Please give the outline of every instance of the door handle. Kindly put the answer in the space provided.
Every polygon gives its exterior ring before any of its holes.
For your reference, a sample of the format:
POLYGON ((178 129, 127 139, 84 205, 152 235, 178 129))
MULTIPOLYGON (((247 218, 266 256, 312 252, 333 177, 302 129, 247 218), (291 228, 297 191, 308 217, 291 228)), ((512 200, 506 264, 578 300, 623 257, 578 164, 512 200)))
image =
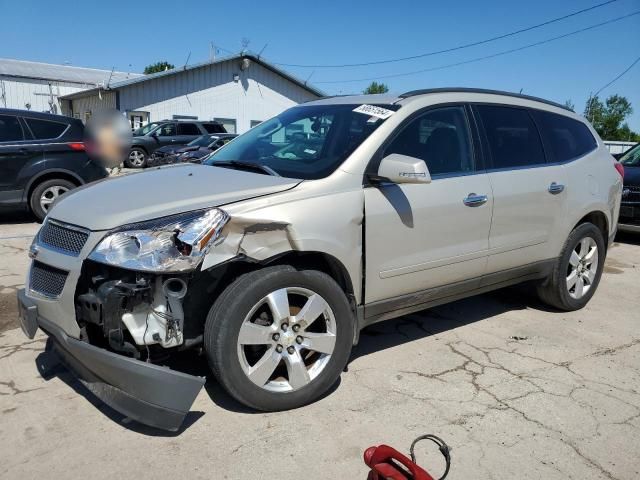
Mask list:
POLYGON ((464 205, 471 207, 475 207, 480 206, 486 203, 488 199, 487 195, 478 195, 474 193, 471 193, 467 196, 463 200, 464 205))
POLYGON ((552 182, 550 186, 548 188, 548 192, 555 195, 560 193, 565 189, 564 185, 556 183, 557 182, 552 182))
POLYGON ((18 150, 18 154, 22 156, 26 156, 30 154, 31 152, 26 148, 21 148, 18 150))

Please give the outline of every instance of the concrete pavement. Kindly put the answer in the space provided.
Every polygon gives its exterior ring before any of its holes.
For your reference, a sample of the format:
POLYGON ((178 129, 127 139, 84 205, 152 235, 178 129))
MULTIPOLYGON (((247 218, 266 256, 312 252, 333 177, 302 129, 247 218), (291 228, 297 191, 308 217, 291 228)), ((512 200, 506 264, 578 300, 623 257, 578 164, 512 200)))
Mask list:
MULTIPOLYGON (((361 452, 370 445, 386 443, 405 451, 414 437, 427 432, 442 436, 453 449, 452 479, 640 479, 640 237, 623 236, 611 250, 598 292, 585 310, 568 314, 546 310, 523 286, 479 296, 367 328, 339 385, 320 402, 294 411, 268 414, 249 412, 233 401, 212 380, 197 398, 183 430, 174 435, 145 428, 121 417, 93 397, 63 369, 46 381, 37 373, 35 361, 45 347, 44 335, 28 341, 15 326, 15 290, 23 281, 28 260, 26 252, 37 226, 21 220, 0 227, 0 478, 15 479, 46 478, 112 478, 283 479, 367 478, 361 452)), ((443 466, 439 453, 427 443, 417 449, 418 459, 437 477, 443 466)))

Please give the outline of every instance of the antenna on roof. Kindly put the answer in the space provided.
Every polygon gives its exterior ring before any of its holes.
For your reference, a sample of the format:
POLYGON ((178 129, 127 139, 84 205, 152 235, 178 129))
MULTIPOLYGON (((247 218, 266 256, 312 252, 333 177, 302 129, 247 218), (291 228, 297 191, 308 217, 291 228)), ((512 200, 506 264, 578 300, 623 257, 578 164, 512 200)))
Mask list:
POLYGON ((186 69, 187 65, 191 55, 191 53, 190 51, 183 67, 183 69, 186 69))
POLYGON ((245 54, 245 53, 250 43, 250 39, 243 37, 241 40, 241 54, 245 54))
POLYGON ((210 62, 214 62, 215 60, 216 52, 216 48, 212 40, 210 43, 210 53, 209 58, 210 56, 210 62))
POLYGON ((106 88, 108 89, 115 69, 115 66, 113 66, 110 75, 107 82, 106 88))
POLYGON ((262 49, 261 49, 257 55, 257 58, 260 58, 261 55, 267 47, 268 45, 268 43, 266 43, 262 49))
POLYGON ((304 83, 306 86, 311 77, 315 72, 315 70, 313 70, 308 76, 304 82, 304 83))

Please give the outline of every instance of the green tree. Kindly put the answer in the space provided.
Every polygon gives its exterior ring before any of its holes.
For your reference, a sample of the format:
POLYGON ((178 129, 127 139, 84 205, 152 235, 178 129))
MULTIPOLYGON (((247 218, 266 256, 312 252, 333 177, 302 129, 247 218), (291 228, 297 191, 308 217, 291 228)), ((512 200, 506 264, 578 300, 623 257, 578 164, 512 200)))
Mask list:
POLYGON ((575 112, 575 106, 571 99, 569 99, 564 102, 564 106, 571 110, 575 112))
POLYGON ((373 81, 363 92, 365 94, 377 94, 386 93, 390 90, 386 84, 373 81))
POLYGON ((160 61, 153 64, 146 66, 144 70, 144 74, 151 74, 168 70, 175 68, 174 64, 171 64, 166 61, 160 61))
POLYGON ((639 135, 631 130, 625 120, 634 112, 631 104, 626 97, 615 94, 608 97, 604 103, 596 96, 592 97, 588 99, 585 107, 584 115, 591 123, 602 139, 607 140, 632 140, 639 135))

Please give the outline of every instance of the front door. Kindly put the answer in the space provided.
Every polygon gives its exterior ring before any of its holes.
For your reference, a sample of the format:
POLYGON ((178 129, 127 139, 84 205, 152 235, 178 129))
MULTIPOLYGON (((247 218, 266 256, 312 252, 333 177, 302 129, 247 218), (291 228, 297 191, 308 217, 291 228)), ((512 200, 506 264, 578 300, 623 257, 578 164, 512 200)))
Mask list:
POLYGON ((430 184, 386 184, 365 188, 365 302, 379 313, 386 303, 391 311, 400 306, 388 300, 410 294, 421 293, 399 301, 420 303, 421 294, 426 290, 446 285, 461 285, 471 289, 485 271, 493 198, 488 176, 475 163, 467 115, 463 106, 449 106, 429 109, 402 126, 381 157, 396 153, 424 159, 433 178, 430 184))

